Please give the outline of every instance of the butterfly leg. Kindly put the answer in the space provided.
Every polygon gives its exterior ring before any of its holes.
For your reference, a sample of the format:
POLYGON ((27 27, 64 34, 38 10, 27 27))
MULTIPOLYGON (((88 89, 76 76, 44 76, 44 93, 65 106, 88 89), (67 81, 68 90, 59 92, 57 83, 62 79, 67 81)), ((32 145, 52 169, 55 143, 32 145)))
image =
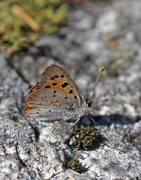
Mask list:
MULTIPOLYGON (((66 133, 67 135, 71 129, 75 126, 80 119, 80 117, 78 117, 76 121, 70 128, 66 133)), ((89 117, 93 122, 96 127, 97 125, 94 119, 90 117, 89 117)))
POLYGON ((92 117, 87 117, 90 118, 93 122, 96 127, 97 125, 95 121, 92 117))
POLYGON ((73 117, 68 117, 70 118, 64 119, 62 120, 54 123, 54 125, 58 124, 64 121, 66 121, 72 118, 73 117))
POLYGON ((75 126, 80 119, 80 118, 79 116, 75 122, 66 133, 67 135, 71 129, 75 126))

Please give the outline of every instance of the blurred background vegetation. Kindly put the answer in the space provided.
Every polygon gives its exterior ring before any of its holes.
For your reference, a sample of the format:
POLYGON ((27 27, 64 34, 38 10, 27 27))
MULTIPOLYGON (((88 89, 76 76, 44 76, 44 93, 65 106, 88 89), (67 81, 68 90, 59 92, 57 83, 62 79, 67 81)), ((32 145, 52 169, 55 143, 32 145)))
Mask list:
MULTIPOLYGON (((0 0, 0 50, 10 48, 12 52, 14 52, 28 49, 29 46, 33 45, 40 34, 51 34, 57 32, 58 28, 67 24, 67 16, 69 7, 69 3, 81 3, 85 0, 19 0, 21 1, 15 0, 0 0)), ((90 0, 96 3, 103 2, 107 2, 110 0, 90 0)))

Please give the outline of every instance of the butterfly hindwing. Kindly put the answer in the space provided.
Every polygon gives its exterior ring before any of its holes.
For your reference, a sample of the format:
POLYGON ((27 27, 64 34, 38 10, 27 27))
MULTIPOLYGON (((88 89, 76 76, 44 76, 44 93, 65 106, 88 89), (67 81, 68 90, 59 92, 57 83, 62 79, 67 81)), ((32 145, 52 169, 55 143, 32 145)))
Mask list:
POLYGON ((35 92, 29 95, 28 96, 26 103, 25 113, 33 114, 41 116, 45 116, 49 119, 59 119, 62 117, 62 113, 64 117, 65 117, 77 114, 81 108, 79 103, 78 100, 77 100, 70 96, 58 90, 50 89, 41 89, 43 90, 38 90, 35 92))

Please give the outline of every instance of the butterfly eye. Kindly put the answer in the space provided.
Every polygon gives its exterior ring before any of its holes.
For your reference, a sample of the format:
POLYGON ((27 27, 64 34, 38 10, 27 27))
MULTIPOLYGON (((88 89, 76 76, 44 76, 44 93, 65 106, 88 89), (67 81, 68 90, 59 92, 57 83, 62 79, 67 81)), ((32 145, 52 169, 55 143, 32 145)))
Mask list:
POLYGON ((91 107, 92 103, 92 101, 88 99, 86 99, 86 104, 87 102, 88 107, 91 107))

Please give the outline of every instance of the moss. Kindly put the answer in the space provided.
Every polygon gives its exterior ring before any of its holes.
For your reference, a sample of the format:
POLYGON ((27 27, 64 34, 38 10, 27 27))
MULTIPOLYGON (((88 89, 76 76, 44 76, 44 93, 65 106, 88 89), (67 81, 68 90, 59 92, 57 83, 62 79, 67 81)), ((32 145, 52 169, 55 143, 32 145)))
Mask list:
POLYGON ((85 126, 81 126, 80 128, 76 126, 73 133, 73 140, 72 147, 79 149, 83 149, 87 148, 91 146, 93 141, 94 141, 96 137, 96 133, 94 129, 89 126, 83 127, 85 126))
POLYGON ((84 165, 83 167, 82 163, 78 162, 80 161, 76 159, 74 159, 70 160, 67 164, 67 168, 69 169, 73 169, 71 170, 75 171, 79 173, 82 173, 84 169, 84 165))
POLYGON ((108 3, 113 0, 91 0, 92 2, 97 3, 108 3))
POLYGON ((48 1, 42 0, 20 0, 22 1, 14 0, 9 0, 5 1, 4 0, 0 1, 0 25, 0 46, 4 48, 9 47, 14 51, 18 51, 27 48, 35 42, 39 35, 40 34, 48 33, 48 34, 56 32, 58 29, 58 27, 66 24, 66 20, 68 8, 68 5, 61 0, 46 0, 48 1))

